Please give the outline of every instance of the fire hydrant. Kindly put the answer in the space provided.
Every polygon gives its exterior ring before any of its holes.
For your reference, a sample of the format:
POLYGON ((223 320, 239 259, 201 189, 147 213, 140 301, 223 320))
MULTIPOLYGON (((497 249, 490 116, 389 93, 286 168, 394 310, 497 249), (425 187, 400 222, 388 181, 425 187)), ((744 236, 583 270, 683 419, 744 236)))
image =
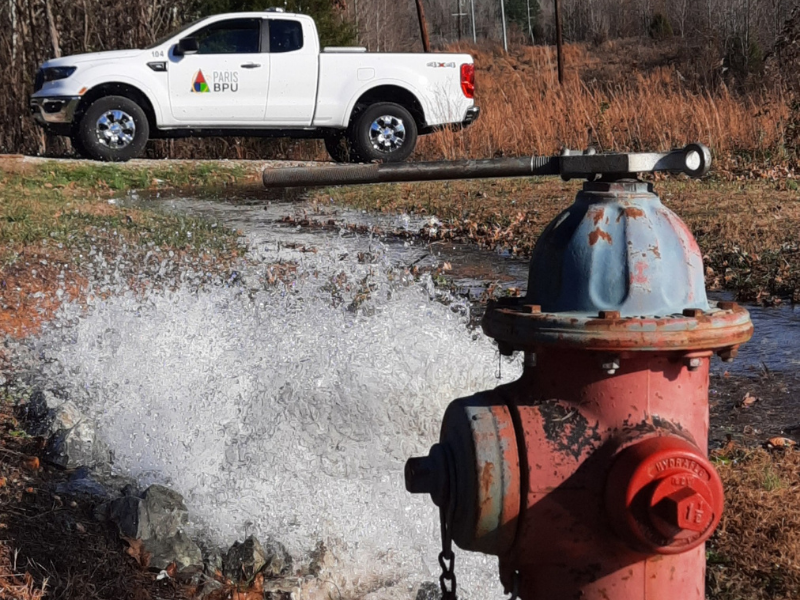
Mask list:
POLYGON ((410 459, 405 467, 408 491, 429 494, 441 510, 445 545, 441 559, 445 595, 453 592, 451 540, 461 548, 498 556, 501 582, 524 600, 693 600, 705 598, 705 543, 716 528, 723 510, 723 488, 719 475, 707 457, 709 364, 714 354, 729 362, 753 333, 748 311, 732 302, 708 302, 701 253, 688 227, 654 195, 652 187, 614 166, 603 172, 599 154, 591 164, 603 177, 586 183, 573 205, 559 215, 542 233, 531 258, 527 296, 491 303, 483 319, 483 332, 496 340, 501 354, 524 353, 524 371, 518 381, 451 402, 444 416, 439 440, 427 457, 410 459))

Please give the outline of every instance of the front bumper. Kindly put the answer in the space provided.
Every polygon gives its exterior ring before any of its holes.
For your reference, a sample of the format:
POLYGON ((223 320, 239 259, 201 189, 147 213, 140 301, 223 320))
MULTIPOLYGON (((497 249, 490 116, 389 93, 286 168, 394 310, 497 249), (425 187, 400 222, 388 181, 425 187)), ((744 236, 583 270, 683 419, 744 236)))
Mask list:
POLYGON ((42 96, 30 98, 30 109, 33 116, 37 123, 46 127, 52 125, 68 125, 72 123, 81 98, 80 96, 42 96))

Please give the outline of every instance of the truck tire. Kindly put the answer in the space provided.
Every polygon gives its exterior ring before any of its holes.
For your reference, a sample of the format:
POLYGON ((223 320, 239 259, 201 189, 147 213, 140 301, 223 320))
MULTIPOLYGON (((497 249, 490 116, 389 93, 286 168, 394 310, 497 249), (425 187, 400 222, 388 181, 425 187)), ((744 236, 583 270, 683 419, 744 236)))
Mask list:
POLYGON ((417 128, 414 119, 407 109, 398 104, 385 102, 371 105, 358 114, 352 126, 351 135, 352 150, 360 161, 367 162, 398 162, 407 159, 413 151, 417 140, 417 128))
POLYGON ((339 163, 343 163, 354 162, 354 154, 351 150, 351 142, 343 130, 342 132, 332 133, 326 134, 324 138, 324 142, 326 150, 333 161, 339 163))
POLYGON ((106 96, 94 101, 83 114, 78 125, 79 148, 88 156, 96 160, 116 162, 124 162, 141 154, 149 138, 149 125, 146 115, 140 106, 131 99, 120 96, 106 96))

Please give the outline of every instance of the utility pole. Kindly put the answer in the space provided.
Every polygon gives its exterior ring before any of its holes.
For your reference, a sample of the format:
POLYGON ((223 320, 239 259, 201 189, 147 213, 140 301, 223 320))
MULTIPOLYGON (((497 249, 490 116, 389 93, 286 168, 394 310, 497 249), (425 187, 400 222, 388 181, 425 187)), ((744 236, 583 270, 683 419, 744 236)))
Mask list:
MULTIPOLYGON (((451 15, 457 17, 457 26, 458 32, 457 37, 460 42, 462 38, 463 23, 462 17, 468 16, 466 12, 462 12, 461 3, 462 5, 463 0, 457 0, 457 13, 454 13, 451 15)), ((473 39, 474 37, 474 22, 473 24, 473 39)))
POLYGON ((504 0, 500 0, 502 25, 504 50, 507 55, 508 51, 507 34, 506 27, 506 21, 504 5, 504 0))
POLYGON ((476 30, 475 15, 475 11, 474 0, 470 0, 471 8, 472 36, 473 34, 473 43, 477 43, 476 30))
POLYGON ((555 6, 556 39, 557 49, 558 79, 560 84, 563 85, 563 71, 562 28, 559 4, 559 0, 554 0, 555 6))
POLYGON ((462 35, 462 19, 461 0, 457 0, 457 24, 458 32, 457 37, 458 41, 461 41, 462 35))
POLYGON ((416 0, 416 4, 419 22, 424 53, 430 53, 430 44, 427 26, 422 0, 416 0))

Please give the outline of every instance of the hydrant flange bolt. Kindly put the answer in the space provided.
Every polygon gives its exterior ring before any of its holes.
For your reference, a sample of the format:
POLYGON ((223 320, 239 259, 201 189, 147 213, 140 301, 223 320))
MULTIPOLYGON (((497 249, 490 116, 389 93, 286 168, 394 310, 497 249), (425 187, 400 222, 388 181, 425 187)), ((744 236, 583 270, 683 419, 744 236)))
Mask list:
POLYGON ((601 368, 609 375, 614 375, 620 367, 620 360, 619 356, 606 356, 601 359, 601 368))
POLYGON ((685 360, 686 361, 687 366, 690 371, 695 371, 700 367, 702 363, 702 359, 698 357, 692 357, 685 360))
POLYGON ((732 347, 726 348, 718 352, 719 356, 723 362, 728 363, 732 362, 738 355, 738 346, 734 346, 732 347))

